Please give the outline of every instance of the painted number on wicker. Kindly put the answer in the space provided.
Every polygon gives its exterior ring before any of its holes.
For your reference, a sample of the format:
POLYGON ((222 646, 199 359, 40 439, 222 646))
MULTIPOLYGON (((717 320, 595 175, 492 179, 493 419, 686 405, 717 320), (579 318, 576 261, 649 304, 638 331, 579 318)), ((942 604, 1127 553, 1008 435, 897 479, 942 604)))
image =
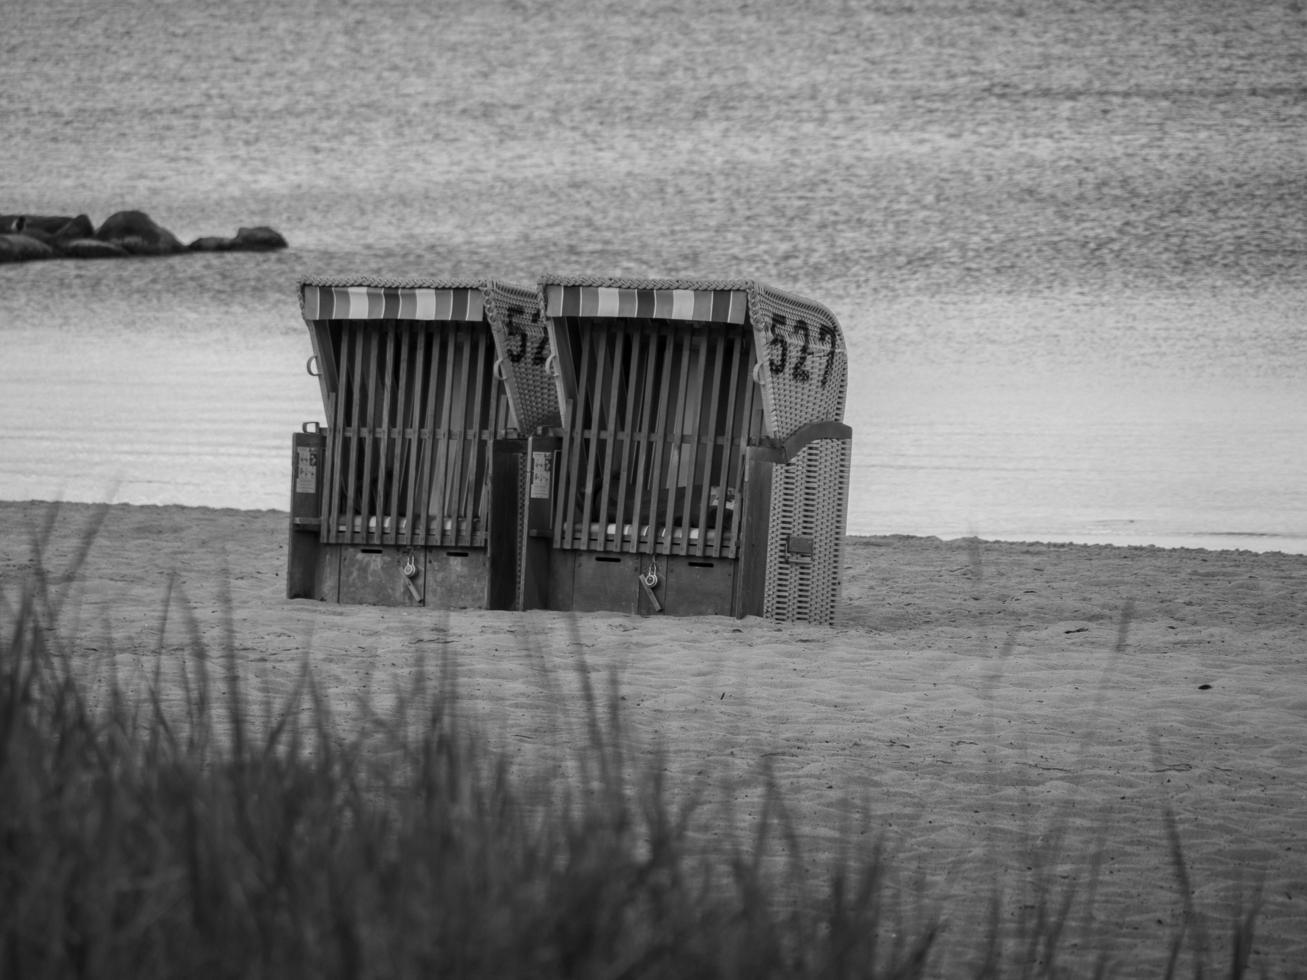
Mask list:
MULTIPOLYGON (((813 380, 808 361, 813 352, 812 329, 804 319, 797 319, 791 326, 782 314, 773 312, 769 332, 768 347, 770 351, 768 366, 772 375, 779 376, 788 372, 795 382, 807 383, 813 380), (790 363, 791 346, 797 346, 793 363, 790 363)), ((825 361, 819 380, 821 386, 826 387, 829 382, 836 354, 836 332, 830 324, 820 324, 817 329, 817 355, 825 354, 825 361)))
POLYGON ((507 333, 509 341, 507 351, 508 359, 514 363, 519 363, 527 356, 531 335, 539 334, 530 355, 530 362, 535 365, 543 365, 547 362, 550 352, 548 333, 540 327, 540 315, 538 309, 531 311, 529 317, 530 327, 524 329, 517 321, 528 317, 527 311, 519 307, 509 307, 507 333))

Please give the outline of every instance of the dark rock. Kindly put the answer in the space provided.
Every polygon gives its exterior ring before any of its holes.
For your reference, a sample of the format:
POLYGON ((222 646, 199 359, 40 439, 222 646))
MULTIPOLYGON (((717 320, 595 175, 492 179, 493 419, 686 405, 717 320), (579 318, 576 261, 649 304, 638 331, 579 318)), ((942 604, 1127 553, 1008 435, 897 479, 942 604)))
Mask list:
POLYGON ((187 248, 191 251, 206 252, 219 252, 232 250, 235 243, 234 239, 215 236, 207 236, 192 241, 187 248))
POLYGON ((289 244, 280 233, 267 226, 241 227, 233 238, 213 236, 198 238, 187 246, 141 211, 132 210, 112 214, 97 230, 87 215, 68 216, 13 214, 0 215, 0 262, 14 262, 65 256, 75 258, 103 258, 133 255, 169 255, 184 252, 268 251, 287 248, 289 244))
POLYGON ((0 263, 29 261, 53 258, 56 254, 55 250, 49 245, 35 237, 20 233, 18 234, 0 234, 0 263))
POLYGON ((81 238, 61 243, 63 254, 71 258, 86 259, 117 258, 127 257, 131 254, 115 243, 102 241, 94 238, 81 238))
POLYGON ((288 241, 279 233, 266 225, 255 227, 239 227, 235 240, 234 248, 254 251, 283 249, 288 247, 288 241))
POLYGON ((95 232, 93 224, 87 215, 82 214, 70 219, 53 234, 53 238, 56 244, 60 245, 74 240, 94 238, 95 232))
POLYGON ((15 233, 30 233, 34 231, 43 234, 52 235, 73 219, 69 216, 51 216, 37 215, 11 214, 9 215, 0 215, 0 233, 6 234, 15 233))
POLYGON ((287 248, 287 241, 281 234, 266 226, 240 228, 234 238, 212 237, 205 237, 194 240, 188 247, 190 251, 210 252, 231 251, 268 251, 287 248))
POLYGON ((139 211, 123 211, 110 216, 94 234, 98 240, 114 243, 133 255, 170 255, 185 251, 185 246, 169 231, 156 224, 148 215, 139 211))
POLYGON ((40 242, 52 248, 56 248, 54 234, 37 227, 25 227, 19 234, 40 242))

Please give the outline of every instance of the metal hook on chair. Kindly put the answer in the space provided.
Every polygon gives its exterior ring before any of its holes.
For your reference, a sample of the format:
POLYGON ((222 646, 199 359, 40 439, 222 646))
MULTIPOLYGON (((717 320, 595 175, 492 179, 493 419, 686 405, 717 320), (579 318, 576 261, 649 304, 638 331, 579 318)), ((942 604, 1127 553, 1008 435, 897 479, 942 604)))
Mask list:
POLYGON ((424 603, 423 596, 414 581, 418 573, 418 569, 413 554, 410 552, 405 555, 401 569, 404 584, 416 604, 420 605, 424 603))
POLYGON ((663 612, 663 606, 654 591, 659 582, 656 559, 652 559, 647 572, 637 576, 651 607, 656 612, 663 612))

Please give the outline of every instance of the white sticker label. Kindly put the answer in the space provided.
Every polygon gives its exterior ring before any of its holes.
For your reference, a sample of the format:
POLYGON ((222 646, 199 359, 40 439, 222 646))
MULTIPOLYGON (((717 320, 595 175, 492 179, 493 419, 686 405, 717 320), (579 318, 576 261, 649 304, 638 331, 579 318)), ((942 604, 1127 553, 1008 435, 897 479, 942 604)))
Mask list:
POLYGON ((318 455, 316 448, 302 446, 297 448, 297 466, 295 484, 295 493, 313 494, 317 492, 317 477, 318 455))
POLYGON ((531 499, 549 499, 551 495, 554 455, 553 451, 532 452, 532 472, 530 492, 531 499))

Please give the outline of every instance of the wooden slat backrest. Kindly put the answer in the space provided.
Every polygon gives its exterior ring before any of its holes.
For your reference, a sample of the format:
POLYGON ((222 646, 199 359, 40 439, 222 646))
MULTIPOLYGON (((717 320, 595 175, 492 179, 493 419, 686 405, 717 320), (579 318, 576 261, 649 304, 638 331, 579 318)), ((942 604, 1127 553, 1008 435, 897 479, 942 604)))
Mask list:
MULTIPOLYGON (((633 365, 638 364, 641 376, 640 381, 641 401, 632 426, 632 441, 635 458, 635 476, 629 510, 636 525, 641 526, 651 523, 645 516, 645 509, 652 495, 645 490, 653 468, 657 465, 653 442, 656 413, 655 394, 658 390, 659 365, 664 362, 667 331, 659 324, 654 324, 653 328, 642 338, 640 343, 632 345, 633 365)), ((639 535, 631 535, 624 543, 624 550, 634 553, 639 550, 639 535)), ((636 378, 634 368, 631 377, 636 378)))
MULTIPOLYGON (((603 456, 598 499, 603 522, 607 524, 610 494, 616 490, 613 480, 615 468, 620 470, 617 474, 619 485, 625 483, 625 473, 617 464, 619 444, 625 442, 627 435, 623 421, 623 411, 628 407, 623 396, 625 375, 621 368, 624 343, 627 337, 626 331, 615 331, 604 335, 611 340, 611 347, 603 361, 606 368, 600 389, 599 407, 604 410, 592 422, 591 444, 594 448, 596 457, 603 456)), ((599 535, 601 544, 606 537, 606 530, 601 527, 599 535)), ((623 520, 619 508, 613 519, 619 523, 623 520)))
POLYGON ((743 499, 744 453, 749 435, 760 432, 761 417, 754 421, 751 372, 753 347, 742 325, 660 319, 639 320, 595 317, 560 317, 556 334, 575 347, 569 352, 576 369, 576 389, 566 423, 560 483, 555 513, 555 546, 565 548, 712 557, 735 556, 740 528, 734 501, 743 499))
POLYGON ((490 333, 478 322, 446 321, 438 323, 370 320, 333 322, 330 326, 339 365, 339 392, 329 434, 331 450, 330 493, 325 506, 324 539, 338 543, 470 546, 484 545, 490 441, 509 424, 507 396, 491 376, 493 358, 490 333))
MULTIPOLYGON (((567 436, 564 448, 564 485, 558 497, 555 526, 560 533, 578 518, 575 516, 576 504, 581 503, 580 528, 588 528, 589 510, 589 500, 577 499, 586 483, 584 460, 585 440, 584 436, 587 399, 588 370, 593 358, 593 346, 587 343, 582 345, 577 384, 577 392, 570 405, 567 436)), ((569 537, 574 539, 581 530, 576 528, 569 537)))
MULTIPOLYGON (((698 500, 697 527, 707 528, 711 500, 716 490, 719 502, 725 500, 724 488, 714 465, 718 438, 717 433, 719 405, 724 373, 729 373, 731 367, 726 359, 729 338, 722 333, 712 338, 715 342, 708 346, 703 356, 704 367, 708 380, 704 392, 707 397, 708 416, 706 426, 701 416, 695 451, 702 461, 702 478, 697 481, 703 488, 698 500)), ((702 558, 707 552, 709 535, 700 535, 693 552, 702 558)), ((697 459, 691 473, 698 477, 699 463, 697 459)))
POLYGON ((727 411, 721 449, 725 474, 723 492, 733 504, 728 510, 730 517, 730 541, 739 541, 741 515, 744 501, 745 455, 735 447, 747 447, 750 438, 761 435, 761 417, 755 418, 752 409, 752 400, 756 392, 751 377, 753 362, 752 345, 745 336, 736 336, 733 341, 730 388, 728 392, 727 411))
POLYGON ((505 418, 504 394, 489 375, 493 364, 488 332, 477 329, 448 330, 440 351, 445 371, 432 370, 433 378, 441 377, 443 390, 438 393, 440 409, 432 435, 436 443, 428 510, 432 524, 428 531, 428 543, 452 546, 476 545, 483 541, 490 442, 505 418))
MULTIPOLYGON (((621 374, 630 388, 624 397, 626 415, 616 467, 622 475, 634 474, 637 469, 635 462, 636 442, 640 437, 646 385, 641 372, 642 355, 649 345, 649 338, 637 333, 626 334, 627 340, 626 362, 621 374)), ((616 513, 620 519, 627 514, 633 515, 632 522, 639 526, 639 510, 633 499, 639 492, 639 475, 634 480, 620 479, 616 489, 616 513)), ((619 550, 627 550, 621 546, 619 537, 619 550)), ((630 535, 634 540, 639 535, 630 535)))
POLYGON ((344 332, 344 341, 349 344, 345 360, 349 375, 341 380, 347 396, 346 405, 348 411, 349 429, 339 431, 338 439, 347 440, 348 452, 343 520, 347 523, 346 541, 353 544, 356 539, 353 517, 358 507, 355 475, 361 462, 361 451, 360 440, 356 437, 363 419, 361 405, 366 395, 364 368, 364 345, 361 331, 347 328, 344 332))
POLYGON ((664 480, 664 465, 669 462, 668 444, 671 434, 667 416, 669 409, 673 407, 673 377, 679 361, 676 349, 676 329, 674 324, 665 323, 659 331, 661 335, 661 359, 658 384, 659 400, 651 409, 655 419, 653 435, 650 451, 653 456, 653 468, 649 485, 649 510, 647 518, 642 514, 640 518, 652 528, 657 524, 658 499, 664 480))
POLYGON ((405 337, 411 338, 412 355, 405 375, 411 395, 405 403, 407 444, 405 456, 407 465, 402 483, 403 513, 410 516, 405 526, 402 543, 411 547, 414 543, 417 523, 413 518, 416 501, 425 498, 418 496, 418 485, 420 481, 420 471, 418 464, 423 446, 421 431, 424 417, 422 380, 425 376, 429 331, 423 330, 405 331, 405 337))
MULTIPOLYGON (((405 477, 405 450, 407 443, 405 427, 407 386, 408 350, 412 332, 392 329, 387 332, 387 384, 390 389, 386 400, 392 414, 387 423, 388 451, 385 455, 389 463, 390 476, 383 501, 386 514, 400 515, 400 486, 405 477)), ((400 540, 401 523, 408 524, 395 519, 383 533, 383 542, 396 546, 400 540)))
POLYGON ((431 371, 432 390, 431 396, 437 407, 435 427, 431 432, 431 489, 424 512, 427 516, 427 542, 438 545, 444 543, 444 516, 446 512, 446 492, 449 450, 448 425, 453 403, 453 380, 455 367, 453 353, 453 335, 451 331, 440 331, 437 343, 438 360, 433 363, 431 371))
MULTIPOLYGON (((692 338, 679 323, 674 335, 676 339, 675 356, 678 367, 675 401, 669 408, 674 420, 669 432, 670 454, 667 485, 659 489, 666 499, 665 516, 665 525, 673 530, 678 528, 676 501, 676 489, 682 485, 685 477, 683 464, 688 424, 687 414, 689 407, 692 338)), ((664 534, 664 546, 656 550, 671 554, 674 534, 664 534)), ((689 532, 682 519, 680 529, 689 532)))
POLYGON ((433 489, 433 436, 436 429, 439 398, 442 342, 444 331, 424 331, 427 335, 428 356, 424 360, 422 366, 423 394, 422 427, 419 434, 420 442, 416 483, 419 487, 415 510, 410 512, 416 515, 419 510, 424 514, 415 530, 415 543, 426 544, 433 538, 429 533, 428 503, 433 489))

